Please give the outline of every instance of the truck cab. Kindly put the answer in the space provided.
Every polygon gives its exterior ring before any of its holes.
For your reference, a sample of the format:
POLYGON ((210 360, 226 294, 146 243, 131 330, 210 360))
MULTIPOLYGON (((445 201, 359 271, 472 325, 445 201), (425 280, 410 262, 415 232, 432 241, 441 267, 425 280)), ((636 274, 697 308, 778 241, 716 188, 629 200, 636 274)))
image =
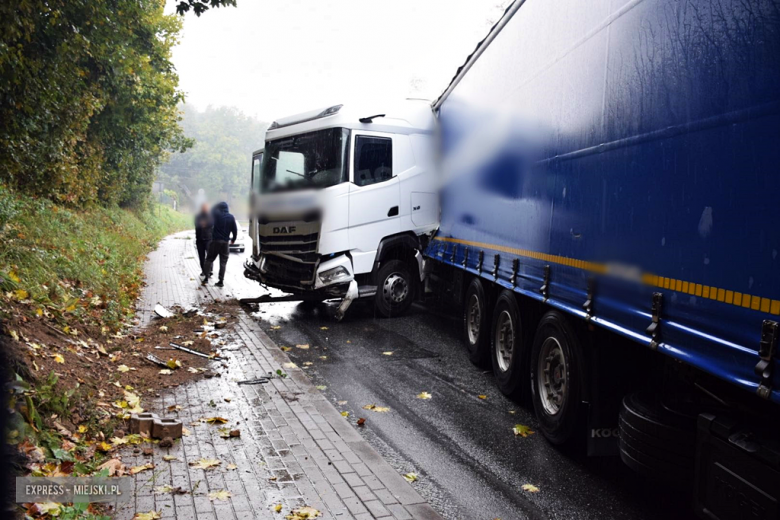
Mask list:
POLYGON ((422 250, 438 224, 439 208, 433 156, 434 116, 429 103, 421 100, 407 100, 396 104, 366 109, 344 105, 336 105, 277 120, 269 127, 263 152, 253 158, 252 256, 245 265, 245 276, 267 287, 279 289, 297 299, 314 302, 335 298, 343 299, 336 316, 340 317, 355 298, 373 298, 379 315, 388 316, 401 314, 410 306, 417 292, 421 274, 422 250))

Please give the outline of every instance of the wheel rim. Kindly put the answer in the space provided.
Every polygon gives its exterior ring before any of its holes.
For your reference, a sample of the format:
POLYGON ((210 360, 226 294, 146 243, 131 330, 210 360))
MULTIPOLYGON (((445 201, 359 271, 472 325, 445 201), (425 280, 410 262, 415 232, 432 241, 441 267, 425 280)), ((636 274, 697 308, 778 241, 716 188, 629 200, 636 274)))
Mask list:
POLYGON ((481 321, 482 311, 479 299, 476 294, 472 294, 468 303, 467 325, 468 337, 470 344, 475 345, 478 341, 481 321))
POLYGON ((499 316, 497 324, 497 331, 495 355, 498 366, 503 373, 510 369, 514 348, 515 334, 513 321, 511 316, 508 311, 504 310, 499 316))
POLYGON ((403 276, 397 273, 393 273, 385 279, 383 286, 383 297, 386 302, 392 305, 396 305, 402 303, 407 297, 409 290, 408 282, 406 280, 403 276))
POLYGON ((553 337, 549 337, 544 340, 541 349, 538 364, 537 386, 542 406, 547 414, 554 415, 558 413, 564 405, 568 394, 567 363, 563 348, 558 340, 553 337))

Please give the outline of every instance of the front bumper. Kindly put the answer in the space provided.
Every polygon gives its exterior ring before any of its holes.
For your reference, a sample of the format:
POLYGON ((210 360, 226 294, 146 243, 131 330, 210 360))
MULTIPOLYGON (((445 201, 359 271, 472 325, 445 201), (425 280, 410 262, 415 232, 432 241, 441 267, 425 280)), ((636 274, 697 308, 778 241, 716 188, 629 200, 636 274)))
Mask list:
POLYGON ((329 297, 341 297, 345 295, 350 284, 354 279, 353 264, 347 255, 341 255, 313 264, 301 264, 276 255, 265 255, 261 254, 259 258, 250 258, 245 263, 245 277, 256 281, 266 286, 294 293, 320 293, 329 297))

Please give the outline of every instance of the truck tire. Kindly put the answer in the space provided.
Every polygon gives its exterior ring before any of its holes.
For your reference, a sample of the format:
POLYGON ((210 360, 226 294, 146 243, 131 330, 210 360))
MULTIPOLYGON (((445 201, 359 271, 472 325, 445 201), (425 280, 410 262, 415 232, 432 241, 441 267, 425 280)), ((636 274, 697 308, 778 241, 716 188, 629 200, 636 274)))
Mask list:
POLYGON ((412 273, 407 264, 400 260, 389 260, 381 265, 376 275, 377 289, 375 297, 375 308, 381 316, 387 318, 404 314, 411 306, 414 300, 416 285, 412 273))
POLYGON ((646 476, 682 485, 693 483, 696 431, 695 427, 696 415, 671 410, 658 403, 649 396, 641 394, 631 394, 624 397, 619 417, 620 447, 620 456, 624 463, 634 470, 646 476))
POLYGON ((491 310, 481 278, 475 277, 471 281, 466 291, 463 306, 463 335, 470 361, 476 366, 484 366, 490 354, 490 322, 491 310))
POLYGON ((535 337, 530 362, 531 389, 533 406, 543 434, 552 443, 558 445, 577 443, 576 433, 581 423, 582 413, 582 391, 584 387, 585 361, 577 336, 565 318, 557 312, 548 312, 540 321, 535 337))
POLYGON ((499 296, 494 307, 491 331, 491 342, 490 355, 494 374, 498 388, 506 396, 517 398, 523 398, 523 385, 527 380, 523 369, 524 365, 524 337, 519 308, 515 296, 511 291, 503 290, 499 296))

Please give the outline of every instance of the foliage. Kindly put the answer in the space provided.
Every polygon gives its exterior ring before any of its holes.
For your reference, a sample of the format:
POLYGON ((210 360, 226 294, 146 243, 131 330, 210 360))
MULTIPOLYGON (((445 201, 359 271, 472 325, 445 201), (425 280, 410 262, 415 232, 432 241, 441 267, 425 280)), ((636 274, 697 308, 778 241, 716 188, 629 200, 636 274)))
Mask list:
POLYGON ((183 15, 191 9, 198 16, 210 8, 218 8, 224 6, 236 6, 236 0, 186 0, 178 2, 176 7, 177 13, 183 15))
POLYGON ((159 239, 172 232, 185 229, 191 224, 190 217, 166 207, 148 204, 145 210, 125 210, 116 206, 70 209, 49 201, 15 193, 0 184, 0 288, 7 293, 17 291, 49 312, 61 312, 77 319, 114 325, 130 312, 141 285, 143 260, 159 239))
POLYGON ((161 167, 159 178, 170 188, 184 185, 194 193, 203 188, 208 198, 212 200, 220 199, 228 201, 235 213, 241 213, 244 205, 248 199, 251 167, 251 153, 263 146, 264 132, 267 125, 252 117, 246 115, 236 108, 222 107, 217 108, 209 107, 202 112, 189 105, 183 105, 182 110, 182 126, 186 135, 195 140, 195 145, 185 153, 172 156, 168 162, 161 167))
POLYGON ((179 129, 177 104, 184 98, 177 88, 178 78, 170 59, 171 48, 176 42, 181 23, 177 16, 163 14, 164 0, 24 0, 0 3, 0 154, 2 161, 0 180, 26 193, 72 204, 99 202, 108 206, 140 207, 146 202, 155 170, 170 150, 184 150, 189 144, 179 129))

